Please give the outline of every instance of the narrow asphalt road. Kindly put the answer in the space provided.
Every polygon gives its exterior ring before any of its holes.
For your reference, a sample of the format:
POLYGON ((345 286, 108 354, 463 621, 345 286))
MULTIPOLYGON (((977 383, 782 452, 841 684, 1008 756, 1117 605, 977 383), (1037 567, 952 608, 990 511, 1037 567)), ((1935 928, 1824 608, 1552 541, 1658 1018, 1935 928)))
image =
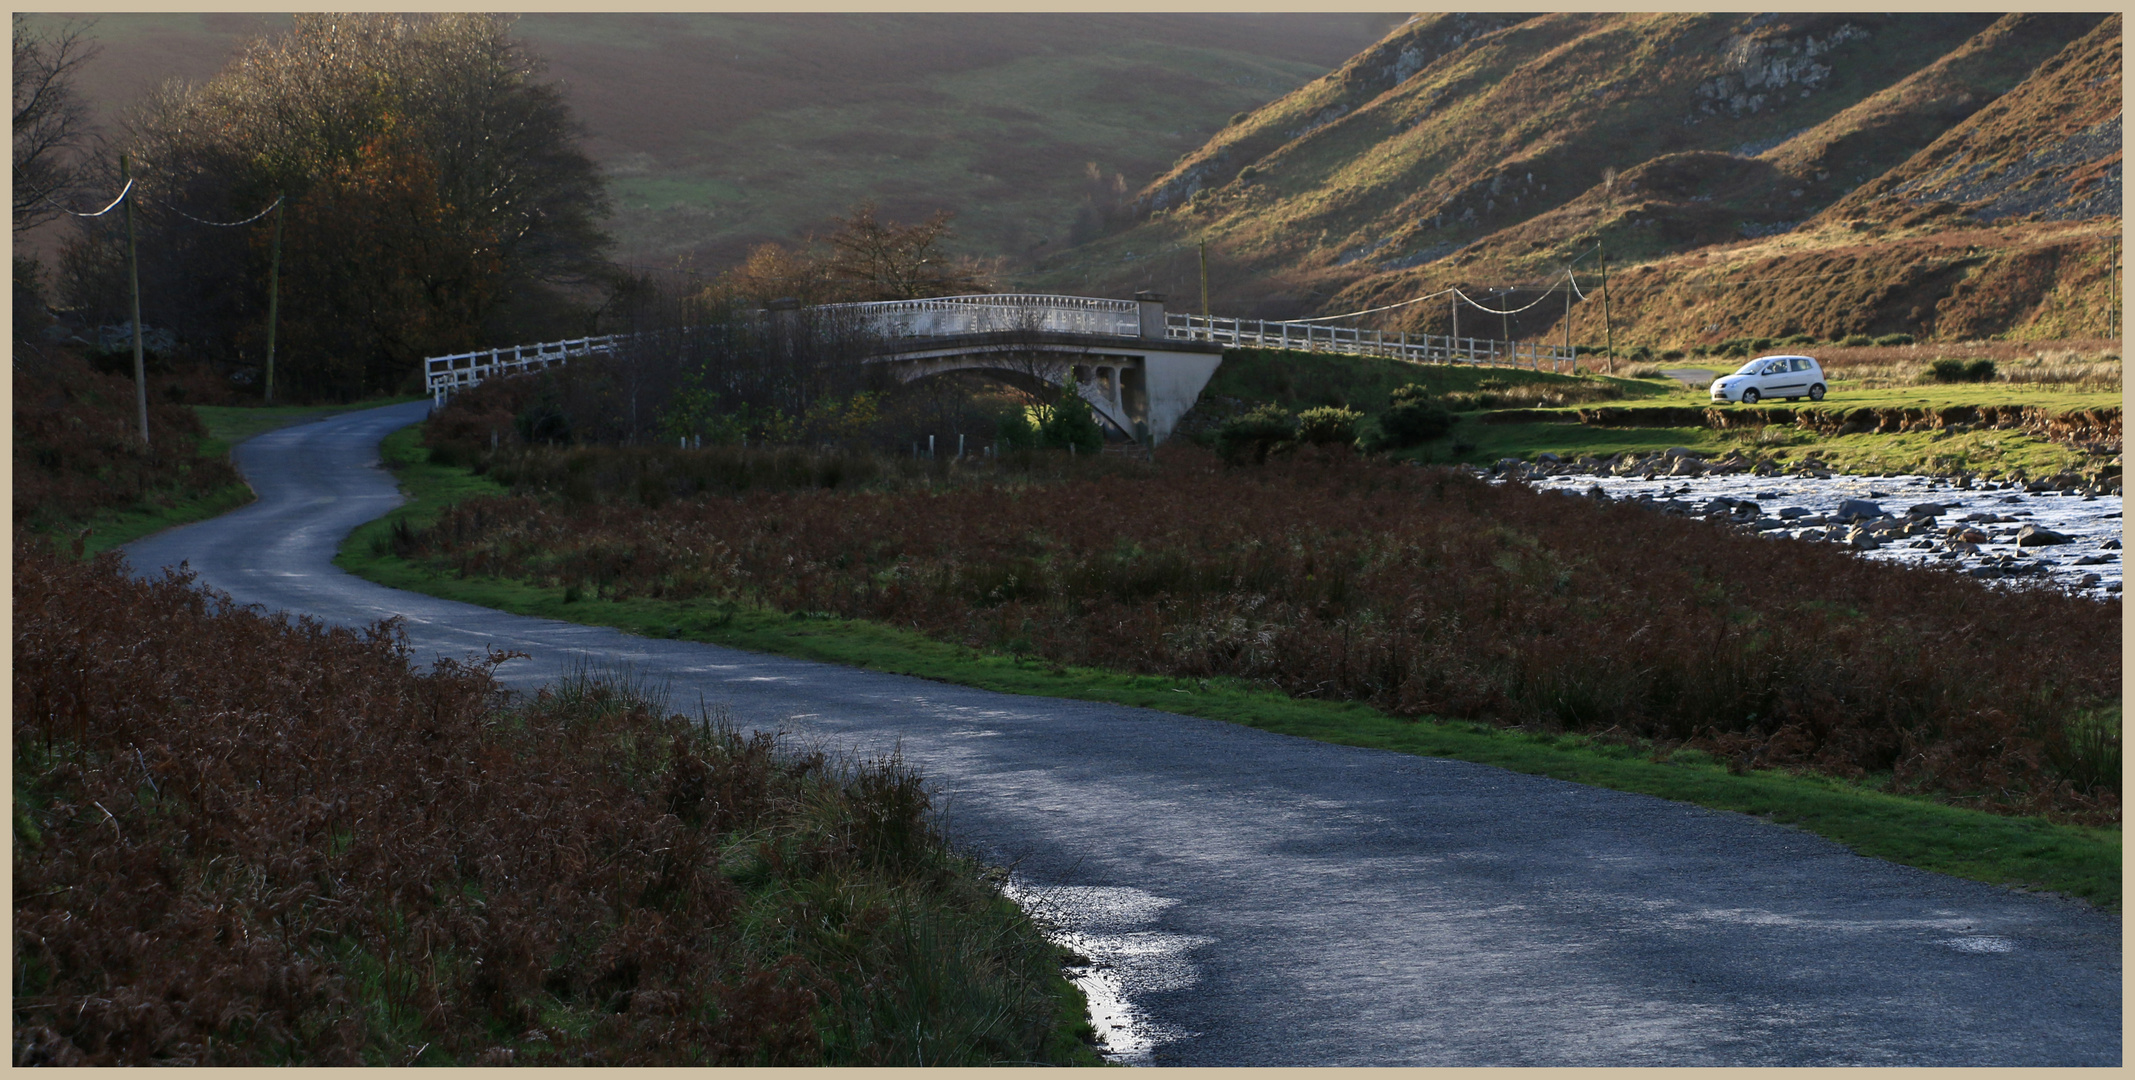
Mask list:
POLYGON ((380 588, 330 566, 337 541, 398 501, 390 476, 375 465, 379 438, 425 413, 420 404, 351 414, 258 437, 235 452, 261 500, 230 515, 139 541, 127 553, 137 573, 187 561, 203 581, 242 600, 352 626, 399 614, 419 658, 461 657, 495 644, 532 655, 505 670, 515 685, 532 686, 586 663, 668 684, 676 707, 724 703, 739 721, 871 755, 897 747, 939 787, 955 837, 994 859, 1016 861, 1022 886, 1047 897, 1105 967, 1118 1047, 1139 1062, 1206 1065, 2117 1065, 2121 1059, 2120 921, 2072 901, 2012 892, 1857 856, 1816 836, 1746 817, 1457 762, 1334 746, 1150 710, 1013 695, 522 617, 380 588))

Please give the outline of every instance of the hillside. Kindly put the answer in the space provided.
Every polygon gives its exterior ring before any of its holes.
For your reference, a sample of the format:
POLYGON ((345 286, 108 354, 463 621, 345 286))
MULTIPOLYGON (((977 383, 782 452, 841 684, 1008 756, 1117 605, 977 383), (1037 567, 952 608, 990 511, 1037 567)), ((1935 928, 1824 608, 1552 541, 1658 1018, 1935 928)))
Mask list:
MULTIPOLYGON (((2098 334, 2105 329, 2098 303, 2069 299, 2095 279, 2099 238, 2119 225, 2117 15, 1569 15, 1418 16, 1333 72, 1235 124, 1137 194, 1149 217, 1134 228, 1049 261, 1028 282, 1039 287, 1078 281, 1097 294, 1149 287, 1198 299, 1196 246, 1207 242, 1212 306, 1228 313, 1286 316, 1380 307, 1456 284, 1475 298, 1535 306, 1518 319, 1468 313, 1468 328, 1525 337, 1562 332, 1563 303, 1539 303, 1573 260, 1589 295, 1607 253, 1615 329, 1656 347, 1753 333, 2098 334), (1741 291, 1745 266, 1765 281, 1851 273, 1859 287, 1741 291), (1943 305, 1966 280, 2001 300, 1943 305), (1933 203, 1947 190, 1975 205, 1964 215, 1933 203), (1711 265, 1736 276, 1716 290, 1711 265)), ((1447 332, 1451 308, 1436 302, 1382 315, 1387 328, 1447 332)), ((1603 338, 1599 305, 1574 304, 1572 335, 1591 342, 1603 338)))
MULTIPOLYGON (((958 250, 1020 260, 1092 234, 1127 193, 1222 127, 1227 116, 1259 106, 1320 75, 1370 43, 1401 17, 1393 14, 782 15, 780 14, 529 14, 515 31, 548 65, 587 130, 587 151, 611 173, 617 213, 609 223, 623 261, 721 268, 762 240, 796 238, 870 196, 894 219, 915 219, 940 208, 957 211, 958 250)), ((246 38, 286 27, 288 17, 256 14, 105 14, 94 31, 103 53, 84 70, 82 85, 105 119, 169 77, 201 81, 220 68, 246 38)))

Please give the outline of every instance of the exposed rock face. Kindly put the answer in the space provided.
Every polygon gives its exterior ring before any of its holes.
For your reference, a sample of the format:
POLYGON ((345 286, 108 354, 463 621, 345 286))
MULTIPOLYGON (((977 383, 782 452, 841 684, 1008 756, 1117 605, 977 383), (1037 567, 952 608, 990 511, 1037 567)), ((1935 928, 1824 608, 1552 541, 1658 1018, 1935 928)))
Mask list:
POLYGON ((1821 38, 1813 34, 1798 39, 1761 40, 1741 34, 1731 39, 1723 56, 1729 70, 1700 84, 1695 92, 1699 112, 1714 117, 1723 112, 1736 117, 1758 112, 1768 101, 1791 90, 1804 97, 1824 84, 1834 69, 1820 59, 1835 46, 1870 35, 1864 28, 1847 22, 1821 38))

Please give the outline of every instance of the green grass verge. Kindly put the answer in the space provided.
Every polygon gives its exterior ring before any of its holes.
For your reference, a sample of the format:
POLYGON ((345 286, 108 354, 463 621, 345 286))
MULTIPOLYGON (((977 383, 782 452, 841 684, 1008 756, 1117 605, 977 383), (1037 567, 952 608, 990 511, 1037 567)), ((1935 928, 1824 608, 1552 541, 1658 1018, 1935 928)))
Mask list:
POLYGON ((1387 407, 1392 390, 1409 383, 1421 383, 1434 395, 1482 390, 1485 383, 1508 386, 1530 384, 1564 387, 1600 382, 1613 387, 1627 399, 1608 402, 1614 406, 1633 400, 1672 394, 1678 383, 1591 375, 1576 376, 1519 368, 1453 364, 1420 364, 1387 358, 1281 349, 1227 349, 1223 361, 1203 391, 1204 395, 1237 398, 1253 403, 1274 402, 1294 410, 1322 406, 1346 406, 1373 414, 1387 407))
MULTIPOLYGON (((1657 415, 1653 426, 1587 426, 1574 421, 1574 408, 1536 410, 1563 416, 1563 422, 1479 423, 1479 414, 1467 414, 1449 436, 1403 455, 1423 461, 1489 463, 1507 457, 1531 458, 1546 451, 1570 459, 1589 454, 1606 457, 1623 451, 1645 453, 1680 446, 1713 456, 1736 450, 1759 457, 1798 459, 1811 450, 1837 471, 1867 475, 1905 474, 2045 477, 2065 472, 2081 474, 2097 470, 2105 460, 2076 448, 2011 429, 1976 430, 1954 434, 1932 431, 1885 434, 1822 435, 1787 424, 1732 430, 1669 426, 1657 415), (1455 455, 1451 447, 1457 443, 1474 448, 1455 455)), ((2119 407, 2119 396, 2109 392, 2019 388, 2005 384, 1954 384, 1839 392, 1822 404, 1772 402, 1760 407, 1772 411, 1824 410, 1842 411, 1854 408, 1938 408, 1955 405, 2026 405, 2057 412, 2119 407)), ((1600 403, 1635 418, 1641 409, 1664 410, 1711 406, 1706 389, 1674 390, 1672 381, 1644 399, 1600 403)))
MULTIPOLYGON (((173 500, 165 506, 149 503, 97 513, 70 526, 72 530, 89 529, 83 548, 85 557, 122 546, 169 528, 218 516, 252 502, 255 496, 249 486, 241 483, 225 486, 206 493, 173 500)), ((194 406, 208 434, 195 449, 200 458, 226 458, 235 445, 258 434, 342 413, 417 400, 421 397, 403 397, 324 407, 302 406, 194 406)))
POLYGON ((975 650, 885 625, 705 603, 639 599, 564 598, 562 590, 497 579, 459 578, 393 557, 387 542, 396 519, 421 524, 454 499, 500 489, 465 470, 432 465, 413 428, 388 436, 382 457, 398 471, 411 502, 355 532, 343 546, 336 564, 381 584, 522 614, 611 627, 650 637, 691 640, 917 676, 1003 692, 1111 702, 1209 718, 1327 742, 1461 760, 1764 817, 1822 835, 1865 855, 1966 878, 2069 894, 2117 911, 2120 904, 2120 831, 1990 814, 1876 789, 1876 785, 1774 771, 1736 773, 1696 752, 1680 751, 1663 760, 1577 736, 1540 737, 1471 722, 1399 719, 1355 703, 1300 700, 1225 680, 1200 681, 1058 666, 1049 662, 975 650))

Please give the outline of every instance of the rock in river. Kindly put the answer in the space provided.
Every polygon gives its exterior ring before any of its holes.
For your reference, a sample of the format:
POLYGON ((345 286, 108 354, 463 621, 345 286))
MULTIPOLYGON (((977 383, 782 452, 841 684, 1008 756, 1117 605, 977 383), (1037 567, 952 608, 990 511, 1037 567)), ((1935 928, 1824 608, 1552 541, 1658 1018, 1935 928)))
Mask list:
POLYGON ((1870 500, 1849 498, 1841 501, 1836 510, 1831 516, 1836 520, 1876 519, 1884 516, 1884 512, 1879 505, 1870 500))
POLYGON ((2018 531, 2015 543, 2020 547, 2024 547, 2069 544, 2073 542, 2071 537, 2036 525, 2026 525, 2018 531))

